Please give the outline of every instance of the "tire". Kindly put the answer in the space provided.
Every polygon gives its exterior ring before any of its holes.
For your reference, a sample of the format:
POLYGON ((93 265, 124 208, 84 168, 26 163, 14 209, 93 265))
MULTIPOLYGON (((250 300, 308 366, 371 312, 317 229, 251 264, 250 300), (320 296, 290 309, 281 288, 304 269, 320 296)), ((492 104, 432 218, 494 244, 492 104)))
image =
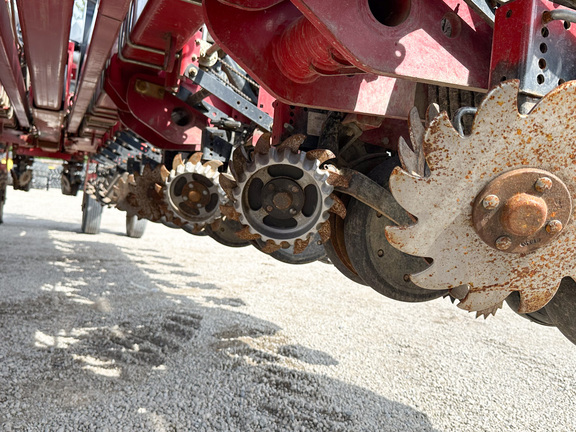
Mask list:
POLYGON ((101 218, 103 207, 100 203, 93 198, 88 195, 89 194, 84 193, 82 207, 83 215, 82 220, 81 231, 86 234, 97 234, 100 232, 101 218))
POLYGON ((126 214, 126 232, 128 237, 133 238, 141 238, 144 234, 147 223, 147 219, 140 219, 135 215, 131 216, 126 214))

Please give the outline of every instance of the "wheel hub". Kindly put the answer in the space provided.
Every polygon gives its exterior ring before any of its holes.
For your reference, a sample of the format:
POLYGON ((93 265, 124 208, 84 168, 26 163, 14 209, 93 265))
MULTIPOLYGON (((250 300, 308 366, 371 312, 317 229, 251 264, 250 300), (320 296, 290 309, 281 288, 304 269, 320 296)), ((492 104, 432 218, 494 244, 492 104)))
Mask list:
POLYGON ((279 178, 270 181, 264 186, 262 199, 263 207, 268 214, 274 218, 285 219, 291 218, 302 210, 305 200, 304 190, 294 181, 288 178, 279 178))
POLYGON ((527 168, 509 171, 492 180, 477 196, 473 205, 472 219, 476 232, 487 245, 503 252, 522 254, 528 253, 547 245, 559 234, 569 221, 572 211, 572 200, 566 185, 557 177, 551 173, 543 170, 527 168))
POLYGON ((333 203, 330 194, 333 188, 327 183, 328 175, 319 168, 319 161, 307 158, 305 153, 294 153, 289 150, 279 151, 272 147, 267 154, 256 154, 254 161, 246 166, 246 171, 238 180, 238 186, 233 190, 235 201, 234 206, 241 223, 248 227, 251 234, 259 236, 264 242, 271 241, 277 244, 293 245, 297 242, 307 242, 310 236, 318 232, 320 227, 328 218, 328 211, 333 203))

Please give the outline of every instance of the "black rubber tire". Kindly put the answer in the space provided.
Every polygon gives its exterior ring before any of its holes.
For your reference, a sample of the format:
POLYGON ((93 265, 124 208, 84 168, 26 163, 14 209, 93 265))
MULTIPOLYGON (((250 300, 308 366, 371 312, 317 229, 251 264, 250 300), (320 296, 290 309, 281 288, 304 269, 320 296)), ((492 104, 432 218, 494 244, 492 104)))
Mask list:
POLYGON ((3 222, 3 215, 4 205, 6 200, 7 188, 7 179, 3 179, 5 180, 0 182, 0 224, 4 223, 3 222))
MULTIPOLYGON (((388 243, 385 234, 385 227, 393 223, 371 208, 359 201, 352 199, 347 207, 347 216, 344 223, 344 235, 346 248, 353 267, 363 281, 379 293, 389 298, 404 302, 423 302, 433 300, 447 294, 447 290, 430 290, 424 289, 412 283, 406 275, 424 271, 429 265, 423 258, 411 256, 403 253, 388 243)), ((382 186, 387 187, 390 174, 399 161, 393 158, 384 162, 369 173, 369 177, 382 186)), ((398 215, 401 223, 410 221, 408 214, 398 215)))
POLYGON ((574 307, 576 303, 576 282, 569 277, 565 277, 562 281, 558 290, 553 298, 544 308, 551 321, 560 331, 567 338, 574 344, 576 344, 576 308, 574 307))
POLYGON ((520 302, 520 296, 518 292, 512 292, 506 300, 506 302, 511 309, 515 312, 522 317, 531 321, 538 324, 546 326, 555 326, 547 311, 546 307, 539 310, 531 313, 525 314, 518 313, 518 310, 520 302))
POLYGON ((126 217, 126 232, 128 237, 133 238, 141 238, 144 234, 147 223, 147 219, 140 219, 135 215, 131 216, 127 214, 126 217))
POLYGON ((84 193, 82 207, 83 216, 82 219, 81 231, 86 234, 98 234, 100 231, 101 219, 103 207, 100 203, 93 198, 88 195, 89 194, 84 193))

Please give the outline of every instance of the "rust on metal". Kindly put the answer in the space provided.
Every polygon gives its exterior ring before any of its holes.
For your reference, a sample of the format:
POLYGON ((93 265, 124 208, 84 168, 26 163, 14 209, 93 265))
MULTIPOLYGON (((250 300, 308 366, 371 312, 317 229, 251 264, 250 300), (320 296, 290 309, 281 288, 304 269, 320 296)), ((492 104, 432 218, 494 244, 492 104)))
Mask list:
POLYGON ((538 192, 544 192, 551 189, 553 185, 553 182, 551 178, 547 177, 540 177, 536 182, 534 186, 535 190, 538 192))
POLYGON ((487 244, 499 250, 511 253, 524 254, 545 246, 552 241, 556 232, 547 231, 547 222, 553 219, 557 219, 562 223, 567 223, 572 211, 571 199, 570 194, 564 183, 557 177, 551 173, 540 169, 530 168, 521 168, 509 171, 493 179, 478 195, 473 205, 472 220, 476 231, 481 239, 487 244), (535 189, 535 185, 542 177, 548 179, 552 185, 548 188, 544 187, 540 193, 535 189), (512 242, 505 248, 498 247, 497 239, 504 236, 512 242), (498 208, 486 208, 486 201, 495 201, 492 197, 497 197, 500 204, 498 208))
POLYGON ((229 175, 224 173, 221 173, 219 177, 219 181, 221 186, 229 199, 232 200, 234 199, 233 190, 237 185, 236 181, 229 175))
POLYGON ((294 255, 297 255, 303 253, 304 251, 308 246, 310 242, 310 238, 309 236, 306 240, 298 239, 295 241, 293 251, 294 255))
POLYGON ((233 176, 237 179, 244 174, 245 168, 247 164, 247 160, 244 155, 242 146, 239 146, 233 151, 231 168, 233 176))
POLYGON ((260 136, 255 145, 254 148, 255 153, 264 155, 268 154, 271 147, 271 134, 269 133, 265 133, 260 136))
POLYGON ((145 165, 142 174, 135 173, 133 183, 129 183, 129 193, 127 197, 128 202, 135 212, 138 217, 156 222, 158 221, 166 214, 167 208, 164 202, 161 192, 165 182, 165 174, 167 170, 162 164, 153 169, 149 165, 145 165))
POLYGON ((544 225, 548 212, 546 201, 542 198, 523 193, 518 193, 509 199, 504 206, 501 215, 501 222, 503 227, 506 231, 518 236, 526 237, 535 235, 544 225))
POLYGON ((306 138, 306 136, 302 134, 297 134, 291 136, 278 145, 276 146, 277 152, 281 152, 287 149, 293 153, 297 153, 299 151, 300 147, 304 142, 306 138))
MULTIPOLYGON (((283 247, 282 246, 277 244, 273 241, 272 240, 268 240, 263 247, 260 248, 261 251, 267 254, 270 254, 279 250, 283 247)), ((240 236, 238 232, 238 237, 244 239, 244 237, 240 236)))
POLYGON ((255 240, 257 240, 261 238, 260 234, 253 234, 248 226, 244 226, 240 231, 236 232, 236 236, 241 239, 244 240, 250 241, 255 240))
POLYGON ((230 219, 235 221, 239 221, 239 215, 238 213, 232 205, 221 205, 220 208, 222 215, 230 219))
POLYGON ((328 220, 322 224, 318 232, 320 236, 322 244, 326 243, 330 238, 331 234, 331 230, 330 221, 328 220))
POLYGON ((441 290, 468 284, 470 291, 458 306, 475 312, 493 311, 515 290, 520 296, 518 313, 529 313, 541 309, 554 295, 565 276, 575 277, 576 229, 572 220, 572 200, 576 199, 575 161, 576 157, 576 124, 571 121, 576 110, 576 81, 562 84, 541 99, 527 116, 518 112, 518 81, 506 81, 488 93, 477 112, 470 135, 460 136, 444 112, 431 122, 424 139, 424 148, 431 173, 430 177, 417 177, 397 168, 390 178, 390 189, 401 206, 419 219, 416 224, 387 228, 387 238, 395 246, 409 254, 433 259, 433 264, 424 271, 411 275, 411 280, 422 288, 441 290), (520 237, 504 231, 500 218, 503 205, 496 210, 487 211, 481 201, 490 193, 496 193, 502 204, 520 192, 541 198, 546 202, 547 220, 560 220, 564 228, 557 234, 552 234, 541 228, 536 234, 520 241, 520 237), (497 193, 483 189, 504 174, 524 169, 535 173, 519 177, 519 188, 504 182, 497 193), (513 242, 509 250, 502 252, 495 248, 495 239, 507 234, 513 242), (534 185, 544 176, 553 180, 552 187, 539 192, 534 185), (490 242, 481 239, 483 231, 494 239, 490 242), (489 230, 486 225, 494 223, 489 230))
POLYGON ((330 195, 330 196, 334 202, 332 206, 329 211, 330 212, 336 215, 342 219, 345 219, 346 217, 347 212, 346 207, 342 200, 335 194, 334 193, 330 195))
POLYGON ((331 167, 328 169, 329 177, 327 182, 334 187, 345 188, 349 187, 349 179, 345 177, 334 167, 331 167))
POLYGON ((493 210, 497 208, 500 204, 500 200, 498 196, 496 195, 488 195, 483 199, 482 203, 484 208, 488 210, 493 210))
POLYGON ((563 230, 563 225, 561 221, 557 220, 551 220, 546 226, 546 231, 550 234, 556 234, 563 230))
POLYGON ((316 149, 314 150, 310 150, 306 152, 306 156, 309 160, 313 160, 316 159, 322 164, 329 160, 333 159, 337 158, 336 157, 333 152, 327 149, 316 149))

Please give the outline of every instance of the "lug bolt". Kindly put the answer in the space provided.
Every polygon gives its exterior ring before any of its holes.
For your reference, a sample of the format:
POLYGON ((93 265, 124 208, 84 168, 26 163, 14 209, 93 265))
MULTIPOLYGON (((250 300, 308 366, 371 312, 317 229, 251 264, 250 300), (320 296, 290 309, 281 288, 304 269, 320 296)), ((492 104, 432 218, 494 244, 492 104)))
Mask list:
POLYGON ((557 220, 553 220, 548 223, 546 227, 546 231, 551 234, 556 234, 560 232, 563 228, 563 225, 561 221, 557 220))
POLYGON ((482 204, 485 209, 489 210, 493 210, 499 207, 500 201, 499 197, 495 195, 487 195, 483 200, 482 204))
POLYGON ((383 257, 384 256, 384 252, 381 248, 380 250, 378 250, 377 254, 379 257, 383 257))
POLYGON ((297 214, 297 210, 295 208, 291 208, 289 211, 289 212, 291 215, 295 215, 297 214))
POLYGON ((298 187, 294 186, 291 188, 291 190, 293 193, 297 193, 299 191, 298 187))
POLYGON ((502 236, 497 239, 495 243, 495 247, 499 250, 504 251, 509 249, 512 245, 512 241, 510 237, 506 236, 502 236))
POLYGON ((271 206, 267 206, 266 209, 267 212, 271 212, 275 209, 271 206))
POLYGON ((540 177, 536 182, 534 186, 534 189, 538 192, 544 192, 551 189, 553 185, 553 183, 551 179, 547 177, 540 177))
POLYGON ((208 196, 208 191, 205 190, 201 193, 206 196, 207 194, 208 196))

